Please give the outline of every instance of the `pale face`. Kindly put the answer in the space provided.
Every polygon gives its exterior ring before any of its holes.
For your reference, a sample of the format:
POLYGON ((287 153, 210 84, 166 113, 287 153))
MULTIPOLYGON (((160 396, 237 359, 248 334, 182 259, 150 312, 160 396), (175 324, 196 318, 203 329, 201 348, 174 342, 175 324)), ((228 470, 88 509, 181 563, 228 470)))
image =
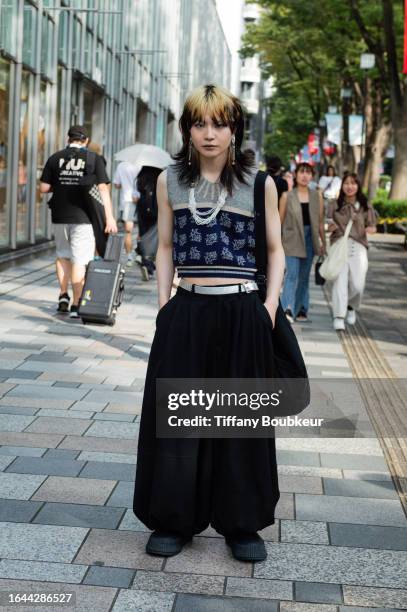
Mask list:
POLYGON ((296 176, 296 181, 298 186, 307 187, 312 179, 313 177, 312 172, 310 171, 306 168, 301 168, 297 171, 296 176))
POLYGON ((356 196, 358 189, 358 185, 356 181, 351 177, 347 177, 344 182, 343 185, 343 190, 345 194, 346 197, 351 198, 355 196, 356 196))
POLYGON ((192 126, 190 132, 193 145, 199 154, 208 158, 215 158, 219 156, 224 156, 228 151, 232 137, 232 132, 229 125, 215 121, 207 114, 203 121, 197 122, 192 126))

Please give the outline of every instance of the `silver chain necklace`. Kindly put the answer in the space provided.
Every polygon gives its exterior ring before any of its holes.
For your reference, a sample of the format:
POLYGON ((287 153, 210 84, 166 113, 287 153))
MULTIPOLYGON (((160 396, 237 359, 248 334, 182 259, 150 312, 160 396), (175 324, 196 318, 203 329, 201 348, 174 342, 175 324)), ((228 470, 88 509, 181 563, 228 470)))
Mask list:
POLYGON ((195 187, 194 185, 189 188, 189 203, 188 207, 195 221, 199 225, 205 225, 210 223, 216 216, 219 211, 225 203, 227 195, 227 190, 223 187, 220 192, 219 196, 218 196, 216 205, 208 210, 203 211, 199 212, 197 209, 197 206, 195 198, 195 187))

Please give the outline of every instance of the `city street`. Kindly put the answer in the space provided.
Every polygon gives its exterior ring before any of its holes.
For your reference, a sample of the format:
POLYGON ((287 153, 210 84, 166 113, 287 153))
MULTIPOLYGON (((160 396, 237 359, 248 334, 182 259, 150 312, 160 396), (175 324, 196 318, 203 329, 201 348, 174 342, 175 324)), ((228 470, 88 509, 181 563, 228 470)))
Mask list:
MULTIPOLYGON (((154 332, 157 309, 156 284, 142 282, 137 268, 127 271, 125 300, 114 327, 87 326, 55 314, 57 291, 52 251, 17 265, 4 265, 0 272, 0 396, 0 590, 3 594, 1 610, 31 609, 5 605, 4 592, 75 592, 77 611, 270 612, 333 612, 407 608, 407 519, 378 438, 281 438, 277 440, 281 497, 277 507, 277 523, 262 532, 268 548, 268 560, 254 565, 236 561, 220 536, 210 528, 198 536, 179 555, 167 559, 149 556, 144 551, 149 531, 134 516, 131 509, 135 470, 138 424, 149 349, 154 332)), ((406 294, 406 256, 398 237, 377 235, 372 242, 366 297, 363 308, 363 324, 373 340, 377 371, 401 377, 406 367, 407 316, 402 302, 406 294)), ((355 339, 343 342, 333 328, 325 293, 311 281, 311 323, 294 325, 312 377, 324 378, 357 376, 358 355, 352 353, 355 339)), ((399 473, 398 481, 406 490, 407 472, 399 473)), ((66 609, 50 605, 43 610, 66 609)))

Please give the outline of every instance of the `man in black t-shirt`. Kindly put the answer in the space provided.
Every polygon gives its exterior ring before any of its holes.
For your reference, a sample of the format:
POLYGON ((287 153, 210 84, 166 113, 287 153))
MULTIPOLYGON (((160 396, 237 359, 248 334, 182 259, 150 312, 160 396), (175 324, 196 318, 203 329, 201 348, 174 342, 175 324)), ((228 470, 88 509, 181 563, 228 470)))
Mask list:
POLYGON ((91 222, 87 210, 88 203, 85 190, 92 187, 89 180, 98 186, 98 191, 103 202, 106 219, 105 233, 118 232, 113 213, 108 185, 110 181, 107 175, 104 162, 101 156, 88 152, 87 147, 89 139, 84 126, 72 126, 68 132, 68 147, 55 153, 47 160, 40 179, 40 192, 44 194, 52 192, 52 197, 49 202, 56 245, 56 267, 60 290, 58 305, 58 312, 68 312, 70 300, 68 286, 71 280, 73 291, 73 300, 70 310, 70 317, 78 318, 78 306, 84 282, 86 266, 93 258, 95 253, 95 238, 91 222))

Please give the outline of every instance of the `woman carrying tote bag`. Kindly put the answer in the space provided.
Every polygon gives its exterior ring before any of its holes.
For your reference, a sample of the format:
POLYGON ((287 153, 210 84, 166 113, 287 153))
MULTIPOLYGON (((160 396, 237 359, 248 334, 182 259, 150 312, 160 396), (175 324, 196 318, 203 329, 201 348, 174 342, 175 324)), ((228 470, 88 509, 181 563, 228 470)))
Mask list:
POLYGON ((264 438, 176 438, 161 438, 156 435, 156 378, 273 378, 275 372, 272 335, 284 270, 284 253, 282 247, 276 188, 272 179, 267 177, 265 188, 268 263, 267 294, 264 304, 258 294, 256 279, 254 187, 256 173, 251 160, 241 149, 244 132, 244 121, 241 103, 233 94, 218 86, 206 85, 196 89, 188 96, 179 122, 183 143, 175 163, 160 175, 157 186, 159 244, 156 258, 159 301, 156 329, 149 358, 142 406, 133 509, 136 516, 152 531, 145 550, 151 555, 170 556, 178 554, 184 545, 210 525, 224 537, 235 558, 244 561, 260 561, 266 558, 265 544, 257 532, 275 522, 275 508, 280 497, 274 435, 264 438), (175 267, 181 279, 175 295, 170 298, 175 267))
MULTIPOLYGON (((336 331, 345 331, 345 320, 350 326, 356 322, 356 312, 360 307, 365 284, 368 265, 367 251, 368 247, 367 234, 372 234, 376 232, 376 222, 374 209, 368 202, 362 191, 360 182, 356 173, 346 173, 343 178, 338 200, 330 203, 327 216, 328 226, 328 231, 332 232, 330 238, 331 248, 345 237, 345 241, 337 253, 337 257, 341 264, 336 271, 337 275, 334 280, 332 292, 333 326, 336 331)), ((332 258, 331 251, 327 258, 332 258)), ((320 272, 323 276, 323 266, 320 272)))

